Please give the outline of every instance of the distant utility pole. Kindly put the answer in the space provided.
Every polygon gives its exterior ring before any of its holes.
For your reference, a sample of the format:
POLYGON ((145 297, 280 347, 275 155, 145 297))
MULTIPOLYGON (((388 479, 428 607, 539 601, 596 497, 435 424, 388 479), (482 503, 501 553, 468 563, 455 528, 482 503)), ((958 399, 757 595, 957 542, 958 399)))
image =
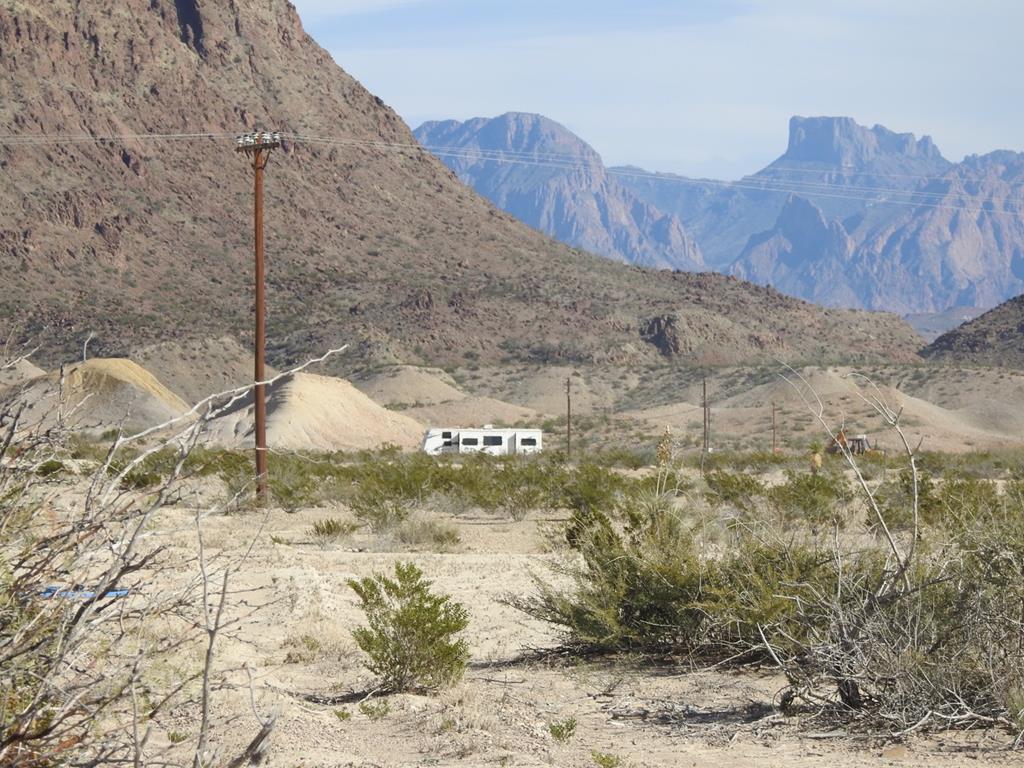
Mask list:
POLYGON ((777 432, 777 423, 776 414, 777 408, 775 403, 773 401, 772 406, 772 453, 778 453, 777 432))
POLYGON ((705 455, 708 451, 710 443, 710 416, 707 393, 707 381, 704 377, 702 390, 703 428, 703 452, 705 455))
POLYGON ((280 135, 276 132, 255 132, 239 136, 236 142, 236 151, 248 156, 254 171, 255 181, 254 222, 255 244, 255 349, 254 381, 255 453, 257 489, 258 501, 265 503, 267 498, 266 396, 265 391, 265 350, 266 346, 265 301, 264 216, 264 173, 271 151, 280 146, 280 135))
POLYGON ((567 376, 565 383, 566 398, 567 406, 567 425, 566 432, 567 444, 566 457, 568 461, 571 457, 571 376, 567 376))

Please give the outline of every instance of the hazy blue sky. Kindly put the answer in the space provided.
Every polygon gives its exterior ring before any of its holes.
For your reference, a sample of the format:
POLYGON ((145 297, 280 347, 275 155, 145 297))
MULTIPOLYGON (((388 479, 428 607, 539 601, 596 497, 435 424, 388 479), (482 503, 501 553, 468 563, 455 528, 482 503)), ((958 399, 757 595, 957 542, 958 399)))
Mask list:
POLYGON ((331 52, 337 62, 416 127, 424 120, 496 115, 509 110, 541 113, 566 125, 594 146, 609 164, 635 163, 651 169, 733 178, 762 167, 784 151, 790 115, 848 115, 867 125, 879 123, 897 131, 931 135, 948 159, 1000 148, 1024 150, 1024 0, 622 0, 294 0, 308 31, 331 52))

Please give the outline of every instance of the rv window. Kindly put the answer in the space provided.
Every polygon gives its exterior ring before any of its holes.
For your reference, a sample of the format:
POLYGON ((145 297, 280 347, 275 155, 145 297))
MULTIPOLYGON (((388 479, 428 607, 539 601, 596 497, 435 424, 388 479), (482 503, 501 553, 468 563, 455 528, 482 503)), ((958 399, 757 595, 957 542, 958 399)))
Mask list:
POLYGON ((523 446, 536 446, 537 442, 536 438, 523 438, 518 442, 523 446))
POLYGON ((452 435, 453 434, 449 431, 443 431, 441 435, 442 439, 451 439, 452 435))
POLYGON ((486 446, 499 446, 503 444, 503 437, 496 435, 488 435, 483 437, 483 444, 486 446))
POLYGON ((466 437, 461 439, 461 444, 463 445, 470 446, 474 446, 478 445, 478 439, 474 437, 466 437))

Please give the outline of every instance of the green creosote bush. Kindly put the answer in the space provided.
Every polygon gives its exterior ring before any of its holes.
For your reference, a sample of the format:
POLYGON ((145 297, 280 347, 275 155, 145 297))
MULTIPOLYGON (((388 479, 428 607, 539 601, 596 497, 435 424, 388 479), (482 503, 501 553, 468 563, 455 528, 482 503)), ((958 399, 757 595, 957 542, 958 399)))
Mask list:
POLYGON ((55 459, 51 459, 41 463, 36 469, 36 474, 42 477, 51 477, 63 473, 66 469, 65 465, 60 461, 55 459))
MULTIPOLYGON (((684 653, 711 661, 757 659, 782 666, 791 684, 782 699, 784 710, 796 702, 900 729, 930 722, 933 726, 1001 724, 1024 731, 1024 649, 1019 638, 1024 606, 1024 497, 1011 480, 1001 495, 992 483, 952 472, 936 482, 925 476, 920 488, 927 529, 912 551, 906 538, 901 539, 902 566, 882 536, 873 544, 811 539, 800 524, 807 509, 792 513, 784 529, 764 523, 733 524, 724 529, 728 540, 712 549, 701 545, 701 519, 663 497, 634 497, 621 507, 622 514, 595 511, 573 517, 567 527, 567 539, 579 557, 556 567, 562 578, 554 585, 538 581, 536 595, 511 603, 565 630, 565 641, 579 650, 684 653)), ((890 489, 883 515, 907 514, 906 499, 894 499, 890 489)), ((789 479, 793 486, 774 500, 781 503, 804 481, 789 479)), ((843 495, 833 488, 822 493, 829 498, 843 495)))
POLYGON ((803 473, 787 470, 785 482, 767 490, 766 495, 770 503, 782 520, 804 520, 817 526, 837 524, 842 527, 843 519, 839 505, 848 503, 854 498, 848 483, 841 474, 821 472, 817 474, 803 473))
POLYGON ((461 541, 457 528, 450 524, 440 521, 415 516, 406 520, 398 526, 395 532, 399 541, 404 545, 415 548, 424 548, 429 551, 442 552, 449 551, 455 548, 461 541))
POLYGON ((753 505, 756 498, 764 496, 766 489, 763 483, 755 476, 720 469, 705 473, 705 479, 706 486, 705 497, 710 503, 728 505, 742 511, 748 509, 753 505))
POLYGON ((340 540, 352 534, 357 530, 359 526, 353 523, 339 520, 336 518, 326 518, 328 519, 314 522, 310 530, 311 535, 320 542, 324 543, 328 543, 340 540))
POLYGON ((562 721, 553 722, 548 724, 548 730, 552 737, 560 743, 567 743, 575 733, 577 728, 577 721, 574 717, 570 717, 562 721))
POLYGON ((382 687, 388 691, 433 691, 450 685, 461 679, 469 659, 468 644, 459 635, 468 625, 468 611, 448 596, 435 594, 430 590, 431 584, 413 563, 396 563, 393 577, 379 574, 347 582, 360 598, 369 625, 353 630, 354 640, 368 656, 368 669, 380 677, 382 687))
POLYGON ((386 717, 390 712, 390 704, 385 700, 381 700, 376 702, 370 701, 363 701, 358 705, 359 711, 372 721, 377 721, 386 717))
POLYGON ((599 512, 570 522, 567 540, 582 558, 561 571, 573 584, 567 591, 538 582, 535 596, 510 602, 534 616, 563 627, 569 645, 600 651, 682 651, 724 656, 758 645, 758 625, 784 626, 795 638, 802 635, 801 627, 789 625, 799 603, 790 598, 790 584, 823 584, 822 568, 827 559, 814 547, 768 539, 769 532, 761 527, 733 526, 725 554, 716 559, 703 552, 697 540, 698 518, 684 519, 669 494, 637 499, 626 512, 624 526, 599 512))
POLYGON ((591 758, 594 764, 600 768, 620 768, 623 764, 622 759, 614 754, 601 752, 597 750, 592 750, 591 754, 591 758))

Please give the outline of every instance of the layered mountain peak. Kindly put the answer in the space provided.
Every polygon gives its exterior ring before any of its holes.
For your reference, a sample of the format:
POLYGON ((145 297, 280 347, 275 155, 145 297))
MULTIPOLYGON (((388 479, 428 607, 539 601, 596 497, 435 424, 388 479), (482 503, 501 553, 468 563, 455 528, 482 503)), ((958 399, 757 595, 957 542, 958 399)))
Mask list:
POLYGON ((600 183, 605 175, 601 157, 591 146, 558 122, 538 114, 515 112, 508 112, 493 118, 476 117, 465 121, 450 120, 426 122, 414 131, 417 137, 428 149, 446 152, 445 162, 458 173, 484 157, 496 164, 529 166, 542 175, 549 175, 562 169, 575 170, 592 183, 600 183), (455 149, 462 151, 458 154, 451 154, 455 149))
POLYGON ((898 156, 920 160, 944 160, 929 135, 917 139, 912 133, 897 133, 879 125, 870 128, 860 125, 848 117, 807 117, 795 116, 790 119, 788 147, 783 159, 859 168, 883 155, 898 156))
POLYGON ((569 244, 609 257, 646 266, 691 270, 704 268, 703 258, 678 217, 658 210, 625 188, 615 177, 608 175, 599 155, 591 146, 556 121, 536 114, 509 112, 493 118, 423 123, 415 132, 417 139, 441 158, 465 183, 522 221, 569 244))

